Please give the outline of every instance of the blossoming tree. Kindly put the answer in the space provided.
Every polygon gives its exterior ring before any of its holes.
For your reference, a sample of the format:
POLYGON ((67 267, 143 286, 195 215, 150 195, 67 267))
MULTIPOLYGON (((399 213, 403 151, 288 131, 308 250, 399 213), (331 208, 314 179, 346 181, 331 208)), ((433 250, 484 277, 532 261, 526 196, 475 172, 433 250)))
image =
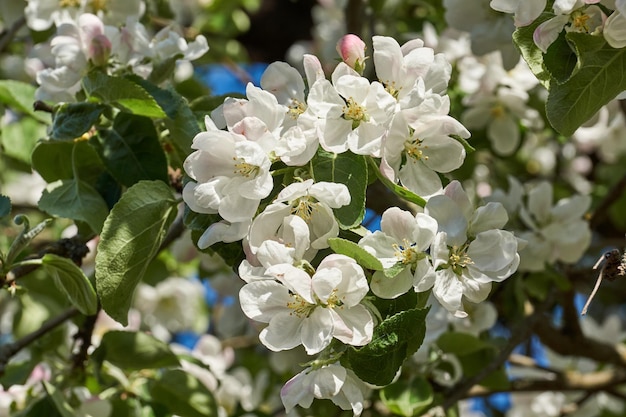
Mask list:
POLYGON ((618 416, 626 412, 626 364, 623 301, 626 263, 620 252, 625 243, 626 77, 626 2, 619 0, 448 0, 437 2, 324 1, 314 6, 310 40, 294 44, 282 61, 268 62, 255 83, 234 62, 246 61, 243 45, 236 40, 261 2, 26 0, 0 5, 1 190, 0 201, 0 416, 378 416, 618 416), (243 81, 241 90, 215 94, 218 85, 202 80, 202 69, 226 62, 243 81))

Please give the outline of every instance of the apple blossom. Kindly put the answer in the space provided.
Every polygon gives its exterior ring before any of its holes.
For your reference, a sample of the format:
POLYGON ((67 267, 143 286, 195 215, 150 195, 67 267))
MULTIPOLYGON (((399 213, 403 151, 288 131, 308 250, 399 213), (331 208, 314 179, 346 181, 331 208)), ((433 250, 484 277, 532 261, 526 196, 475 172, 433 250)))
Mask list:
POLYGON ((319 139, 321 147, 330 152, 341 153, 349 149, 354 153, 375 156, 380 156, 381 142, 394 111, 396 102, 394 98, 386 91, 381 83, 375 81, 371 83, 365 78, 361 77, 344 64, 339 64, 333 75, 333 85, 329 80, 321 79, 316 81, 310 90, 308 98, 309 109, 318 118, 317 127, 320 135, 319 139), (349 73, 346 69, 351 70, 354 74, 349 73))
POLYGON ((484 301, 490 292, 492 282, 501 282, 517 270, 520 260, 517 240, 512 233, 501 229, 508 220, 506 211, 501 204, 492 202, 475 209, 458 181, 453 181, 445 187, 443 195, 438 195, 429 199, 425 207, 425 212, 437 220, 439 227, 430 250, 436 274, 422 285, 424 290, 432 287, 434 295, 443 306, 458 317, 466 317, 467 313, 463 305, 463 298, 475 303, 484 301))
POLYGON ((370 284, 373 293, 382 298, 395 298, 405 293, 412 287, 417 291, 424 291, 421 287, 421 282, 431 280, 427 277, 434 275, 434 269, 426 252, 430 245, 437 231, 437 222, 431 217, 422 213, 413 214, 395 207, 388 209, 383 213, 381 223, 381 230, 367 235, 359 241, 359 245, 377 257, 386 269, 401 264, 402 270, 392 278, 387 277, 383 271, 375 271, 370 284))
POLYGON ((563 30, 593 34, 601 31, 606 17, 602 11, 602 9, 595 5, 587 6, 589 4, 597 3, 597 0, 588 0, 562 1, 556 0, 553 6, 555 16, 540 24, 535 30, 533 37, 536 45, 545 53, 550 45, 555 41, 563 30))
POLYGON ((312 179, 301 182, 291 184, 281 191, 272 204, 268 205, 263 212, 254 219, 249 232, 249 242, 252 253, 256 253, 263 242, 269 239, 285 241, 284 232, 284 219, 291 214, 298 216, 305 221, 309 229, 309 236, 311 248, 315 250, 323 249, 328 247, 327 239, 338 235, 339 227, 332 210, 349 204, 351 198, 348 188, 343 184, 324 182, 314 183, 312 179))
POLYGON ((337 363, 328 365, 317 368, 309 367, 290 379, 281 390, 281 398, 288 414, 297 404, 306 409, 310 407, 314 398, 323 399, 329 399, 343 410, 352 410, 355 417, 361 416, 364 406, 364 402, 369 389, 351 370, 343 367, 337 363))
POLYGON ((191 210, 200 213, 219 213, 224 220, 233 223, 249 221, 255 214, 261 199, 267 197, 273 188, 273 181, 269 172, 270 162, 264 150, 257 143, 247 140, 244 136, 230 132, 213 129, 212 122, 207 118, 207 131, 196 134, 191 147, 196 150, 189 155, 184 162, 185 171, 193 180, 186 184, 183 191, 183 198, 191 210))
POLYGON ((603 35, 609 45, 614 48, 622 48, 626 47, 626 15, 616 9, 606 20, 603 31, 603 35))
POLYGON ((543 12, 546 6, 547 0, 491 0, 490 7, 495 10, 506 13, 514 13, 515 26, 520 27, 529 25, 543 12))
POLYGON ((357 346, 365 345, 371 340, 373 329, 373 320, 369 310, 359 303, 367 293, 369 288, 363 270, 353 259, 343 255, 333 254, 323 259, 312 276, 303 270, 288 264, 273 265, 265 272, 276 280, 263 279, 251 281, 243 286, 239 294, 242 311, 251 319, 270 324, 261 331, 259 337, 262 343, 271 350, 276 351, 291 349, 302 344, 309 355, 318 353, 329 345, 333 337, 344 343, 357 346))
POLYGON ((576 195, 572 197, 560 200, 553 206, 553 192, 552 185, 546 181, 542 181, 530 189, 527 193, 527 204, 520 208, 520 219, 530 230, 520 233, 520 237, 528 241, 528 245, 520 252, 521 259, 520 270, 535 271, 543 270, 546 262, 551 262, 561 261, 567 263, 573 263, 579 260, 591 242, 591 232, 587 221, 582 218, 591 203, 591 197, 584 195, 576 195))

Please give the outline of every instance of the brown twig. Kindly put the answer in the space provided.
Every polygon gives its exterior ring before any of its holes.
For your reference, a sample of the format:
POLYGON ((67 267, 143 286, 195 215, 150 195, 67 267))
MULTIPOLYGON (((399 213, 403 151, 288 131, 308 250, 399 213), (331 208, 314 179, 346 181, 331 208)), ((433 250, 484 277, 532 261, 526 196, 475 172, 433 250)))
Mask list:
POLYGON ((470 390, 493 372, 495 371, 505 363, 515 348, 517 346, 531 336, 533 328, 537 322, 542 322, 539 319, 545 311, 553 303, 554 292, 550 292, 544 301, 529 315, 522 321, 512 333, 512 335, 507 344, 491 362, 475 375, 465 379, 456 385, 445 395, 445 399, 441 405, 446 410, 452 407, 461 399, 465 397, 470 390))
POLYGON ((0 377, 4 375, 6 365, 15 354, 46 334, 55 329, 55 328, 71 318, 80 313, 76 308, 69 308, 59 315, 47 321, 37 330, 12 343, 7 344, 0 347, 0 377))
POLYGON ((23 15, 22 17, 14 22, 7 30, 2 33, 2 37, 0 39, 0 52, 3 52, 8 45, 9 45, 16 34, 26 23, 26 19, 23 15))

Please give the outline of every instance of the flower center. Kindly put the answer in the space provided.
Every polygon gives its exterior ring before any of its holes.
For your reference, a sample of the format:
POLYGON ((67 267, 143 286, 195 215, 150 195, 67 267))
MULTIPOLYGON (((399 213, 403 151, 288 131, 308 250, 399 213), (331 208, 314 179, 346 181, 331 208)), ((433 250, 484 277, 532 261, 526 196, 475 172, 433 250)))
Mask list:
POLYGON ((237 163, 234 164, 234 173, 242 176, 248 178, 253 177, 253 178, 257 176, 260 170, 260 167, 246 162, 241 158, 238 159, 233 156, 233 160, 237 163))
POLYGON ((363 121, 368 122, 369 118, 365 108, 359 104, 351 97, 347 100, 346 104, 343 108, 343 117, 348 120, 353 120, 352 127, 353 129, 359 126, 360 122, 363 121))
POLYGON ((404 145, 405 151, 407 155, 415 160, 419 160, 421 159, 428 160, 429 157, 426 155, 424 155, 424 150, 429 147, 421 144, 423 143, 419 139, 415 140, 411 138, 406 141, 404 145))
POLYGON ((448 266, 454 271, 456 275, 462 275, 462 270, 468 266, 474 263, 471 258, 467 255, 465 246, 460 248, 455 246, 450 249, 448 266))
POLYGON ((411 243, 404 238, 402 246, 396 243, 392 244, 392 248, 395 250, 394 254, 398 260, 402 263, 406 265, 414 265, 422 258, 421 253, 417 251, 414 243, 411 243))
POLYGON ((306 108, 306 104, 301 102, 300 101, 296 99, 292 99, 292 103, 291 104, 288 108, 288 113, 293 119, 297 119, 301 114, 305 112, 306 108))
POLYGON ((309 316, 317 306, 314 304, 310 304, 299 295, 297 294, 291 294, 292 299, 293 300, 287 303, 287 307, 293 311, 289 315, 295 314, 298 318, 305 318, 309 316))
POLYGON ((107 6, 108 0, 91 0, 91 6, 94 12, 102 11, 106 11, 107 10, 107 6))
POLYGON ((291 211, 291 214, 298 216, 307 222, 311 220, 313 214, 316 209, 316 201, 312 197, 306 196, 300 198, 293 203, 291 211))
POLYGON ((80 0, 60 0, 59 5, 61 8, 70 7, 79 7, 80 5, 80 0))
POLYGON ((575 30, 580 32, 584 32, 588 33, 590 30, 588 22, 590 16, 586 14, 582 11, 576 11, 572 13, 570 21, 575 30))
POLYGON ((339 307, 343 306, 343 302, 339 297, 337 294, 337 288, 333 289, 330 295, 327 300, 327 307, 331 309, 336 308, 334 307, 339 307))
POLYGON ((395 81, 389 81, 381 83, 383 84, 386 91, 397 100, 400 92, 400 89, 396 87, 395 81))
POLYGON ((503 117, 506 113, 506 111, 504 108, 501 104, 497 104, 490 108, 490 114, 495 118, 499 118, 503 117))

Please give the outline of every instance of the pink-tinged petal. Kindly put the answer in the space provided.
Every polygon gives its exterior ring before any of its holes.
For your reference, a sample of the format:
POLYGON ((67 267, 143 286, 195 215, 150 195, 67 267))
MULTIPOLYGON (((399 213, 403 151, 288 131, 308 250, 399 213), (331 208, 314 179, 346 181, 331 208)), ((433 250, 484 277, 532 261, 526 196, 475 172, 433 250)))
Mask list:
POLYGON ((309 372, 316 372, 311 370, 311 368, 307 368, 307 369, 299 373, 285 383, 280 392, 281 400, 285 408, 285 410, 288 414, 297 404, 305 408, 309 408, 313 401, 314 397, 311 389, 309 383, 311 379, 309 376, 309 372))
POLYGON ((282 312, 277 314, 270 320, 269 325, 262 330, 259 335, 259 339, 269 350, 276 351, 288 350, 300 345, 302 342, 301 336, 304 332, 304 325, 306 321, 291 312, 282 312))
POLYGON ((396 207, 392 207, 384 211, 381 217, 381 230, 386 234, 392 237, 400 244, 406 241, 413 244, 414 233, 416 226, 415 216, 408 211, 396 207))
POLYGON ((546 54, 548 48, 558 37, 569 19, 569 15, 558 15, 546 21, 539 25, 535 30, 533 34, 533 39, 536 45, 546 54))
POLYGON ((333 320, 329 309, 321 307, 317 307, 302 323, 301 336, 302 344, 309 355, 317 354, 329 345, 332 339, 333 327, 333 320))
POLYGON ((303 57, 303 64, 308 85, 313 86, 316 81, 321 79, 325 79, 325 75, 321 64, 319 60, 316 56, 309 54, 305 54, 303 57))

